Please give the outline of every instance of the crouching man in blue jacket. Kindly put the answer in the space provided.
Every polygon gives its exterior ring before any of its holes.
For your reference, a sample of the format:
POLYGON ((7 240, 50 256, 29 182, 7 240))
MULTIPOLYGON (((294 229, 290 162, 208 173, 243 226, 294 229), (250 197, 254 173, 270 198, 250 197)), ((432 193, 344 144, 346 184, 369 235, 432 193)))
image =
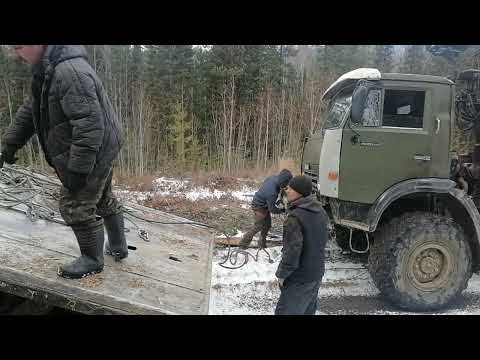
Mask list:
POLYGON ((291 172, 284 168, 279 174, 266 178, 261 187, 255 194, 252 201, 252 209, 254 213, 255 224, 250 230, 245 233, 239 245, 240 248, 247 249, 256 233, 260 232, 260 238, 258 243, 260 248, 266 248, 266 237, 271 227, 271 213, 278 214, 284 212, 285 210, 277 207, 276 204, 278 196, 282 189, 284 189, 292 178, 291 172))

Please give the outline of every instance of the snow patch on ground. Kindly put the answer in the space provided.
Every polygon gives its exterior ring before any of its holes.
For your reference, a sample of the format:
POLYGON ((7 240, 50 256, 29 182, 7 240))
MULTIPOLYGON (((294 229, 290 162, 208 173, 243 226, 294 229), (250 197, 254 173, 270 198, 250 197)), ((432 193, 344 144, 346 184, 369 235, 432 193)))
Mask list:
POLYGON ((480 274, 473 274, 472 278, 469 281, 468 286, 465 290, 465 292, 470 293, 480 293, 480 274))
MULTIPOLYGON (((232 238, 239 238, 243 237, 244 233, 242 231, 238 230, 237 229, 237 233, 234 235, 229 237, 232 238)), ((221 234, 215 237, 221 239, 226 238, 227 237, 223 234, 221 234)))
MULTIPOLYGON (((210 199, 233 198, 242 202, 249 203, 252 199, 253 195, 257 189, 244 185, 239 189, 226 191, 222 191, 199 186, 200 187, 193 186, 191 181, 187 179, 181 179, 183 180, 161 177, 154 180, 153 183, 154 191, 144 192, 125 190, 117 190, 117 192, 121 197, 138 201, 144 201, 152 198, 155 196, 165 196, 184 197, 191 201, 196 201, 202 199, 210 199)), ((245 208, 249 208, 249 206, 245 204, 245 208)))
POLYGON ((152 199, 153 195, 153 192, 145 192, 135 191, 120 189, 116 189, 115 194, 122 200, 134 201, 138 203, 140 203, 144 201, 152 199))

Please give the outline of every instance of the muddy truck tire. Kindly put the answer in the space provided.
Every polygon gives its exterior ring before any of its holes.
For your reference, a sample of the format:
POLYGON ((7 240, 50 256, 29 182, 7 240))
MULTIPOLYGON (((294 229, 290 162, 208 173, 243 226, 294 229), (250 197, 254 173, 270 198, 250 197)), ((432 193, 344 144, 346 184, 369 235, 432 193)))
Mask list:
POLYGON ((369 261, 369 271, 379 291, 391 302, 401 308, 412 311, 433 311, 447 306, 467 287, 468 281, 472 275, 472 259, 471 250, 461 227, 450 218, 423 212, 413 212, 404 214, 383 225, 376 233, 374 242, 370 250, 369 261))

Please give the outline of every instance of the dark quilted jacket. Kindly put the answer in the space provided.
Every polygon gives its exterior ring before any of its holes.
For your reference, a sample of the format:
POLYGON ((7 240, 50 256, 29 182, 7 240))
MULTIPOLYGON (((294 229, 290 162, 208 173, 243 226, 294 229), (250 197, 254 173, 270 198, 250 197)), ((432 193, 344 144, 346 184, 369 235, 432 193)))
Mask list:
POLYGON ((76 45, 48 45, 41 63, 33 67, 32 98, 19 108, 14 123, 7 129, 1 144, 15 150, 21 148, 36 133, 48 163, 55 168, 61 179, 65 171, 83 174, 90 174, 112 164, 119 152, 123 143, 120 125, 111 103, 101 82, 88 62, 85 47, 76 45))

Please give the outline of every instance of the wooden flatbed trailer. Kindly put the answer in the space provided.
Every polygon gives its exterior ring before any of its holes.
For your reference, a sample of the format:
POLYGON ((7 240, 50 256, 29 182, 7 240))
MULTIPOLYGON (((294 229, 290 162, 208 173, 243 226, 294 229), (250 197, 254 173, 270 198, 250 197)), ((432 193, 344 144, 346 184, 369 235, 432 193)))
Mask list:
MULTIPOLYGON (((72 260, 79 255, 79 249, 71 229, 61 224, 39 219, 33 221, 22 212, 0 207, 0 291, 29 299, 38 304, 45 304, 85 314, 135 314, 139 315, 168 314, 208 314, 211 273, 211 265, 214 242, 213 234, 207 229, 196 225, 160 224, 132 218, 136 221, 125 220, 127 243, 136 250, 129 250, 129 257, 117 263, 112 257, 105 255, 105 267, 103 272, 80 280, 63 279, 57 275, 57 266, 72 260), (147 230, 149 239, 139 236, 139 230, 147 230)), ((189 220, 137 205, 128 202, 126 208, 146 219, 163 222, 185 222, 189 220)))

